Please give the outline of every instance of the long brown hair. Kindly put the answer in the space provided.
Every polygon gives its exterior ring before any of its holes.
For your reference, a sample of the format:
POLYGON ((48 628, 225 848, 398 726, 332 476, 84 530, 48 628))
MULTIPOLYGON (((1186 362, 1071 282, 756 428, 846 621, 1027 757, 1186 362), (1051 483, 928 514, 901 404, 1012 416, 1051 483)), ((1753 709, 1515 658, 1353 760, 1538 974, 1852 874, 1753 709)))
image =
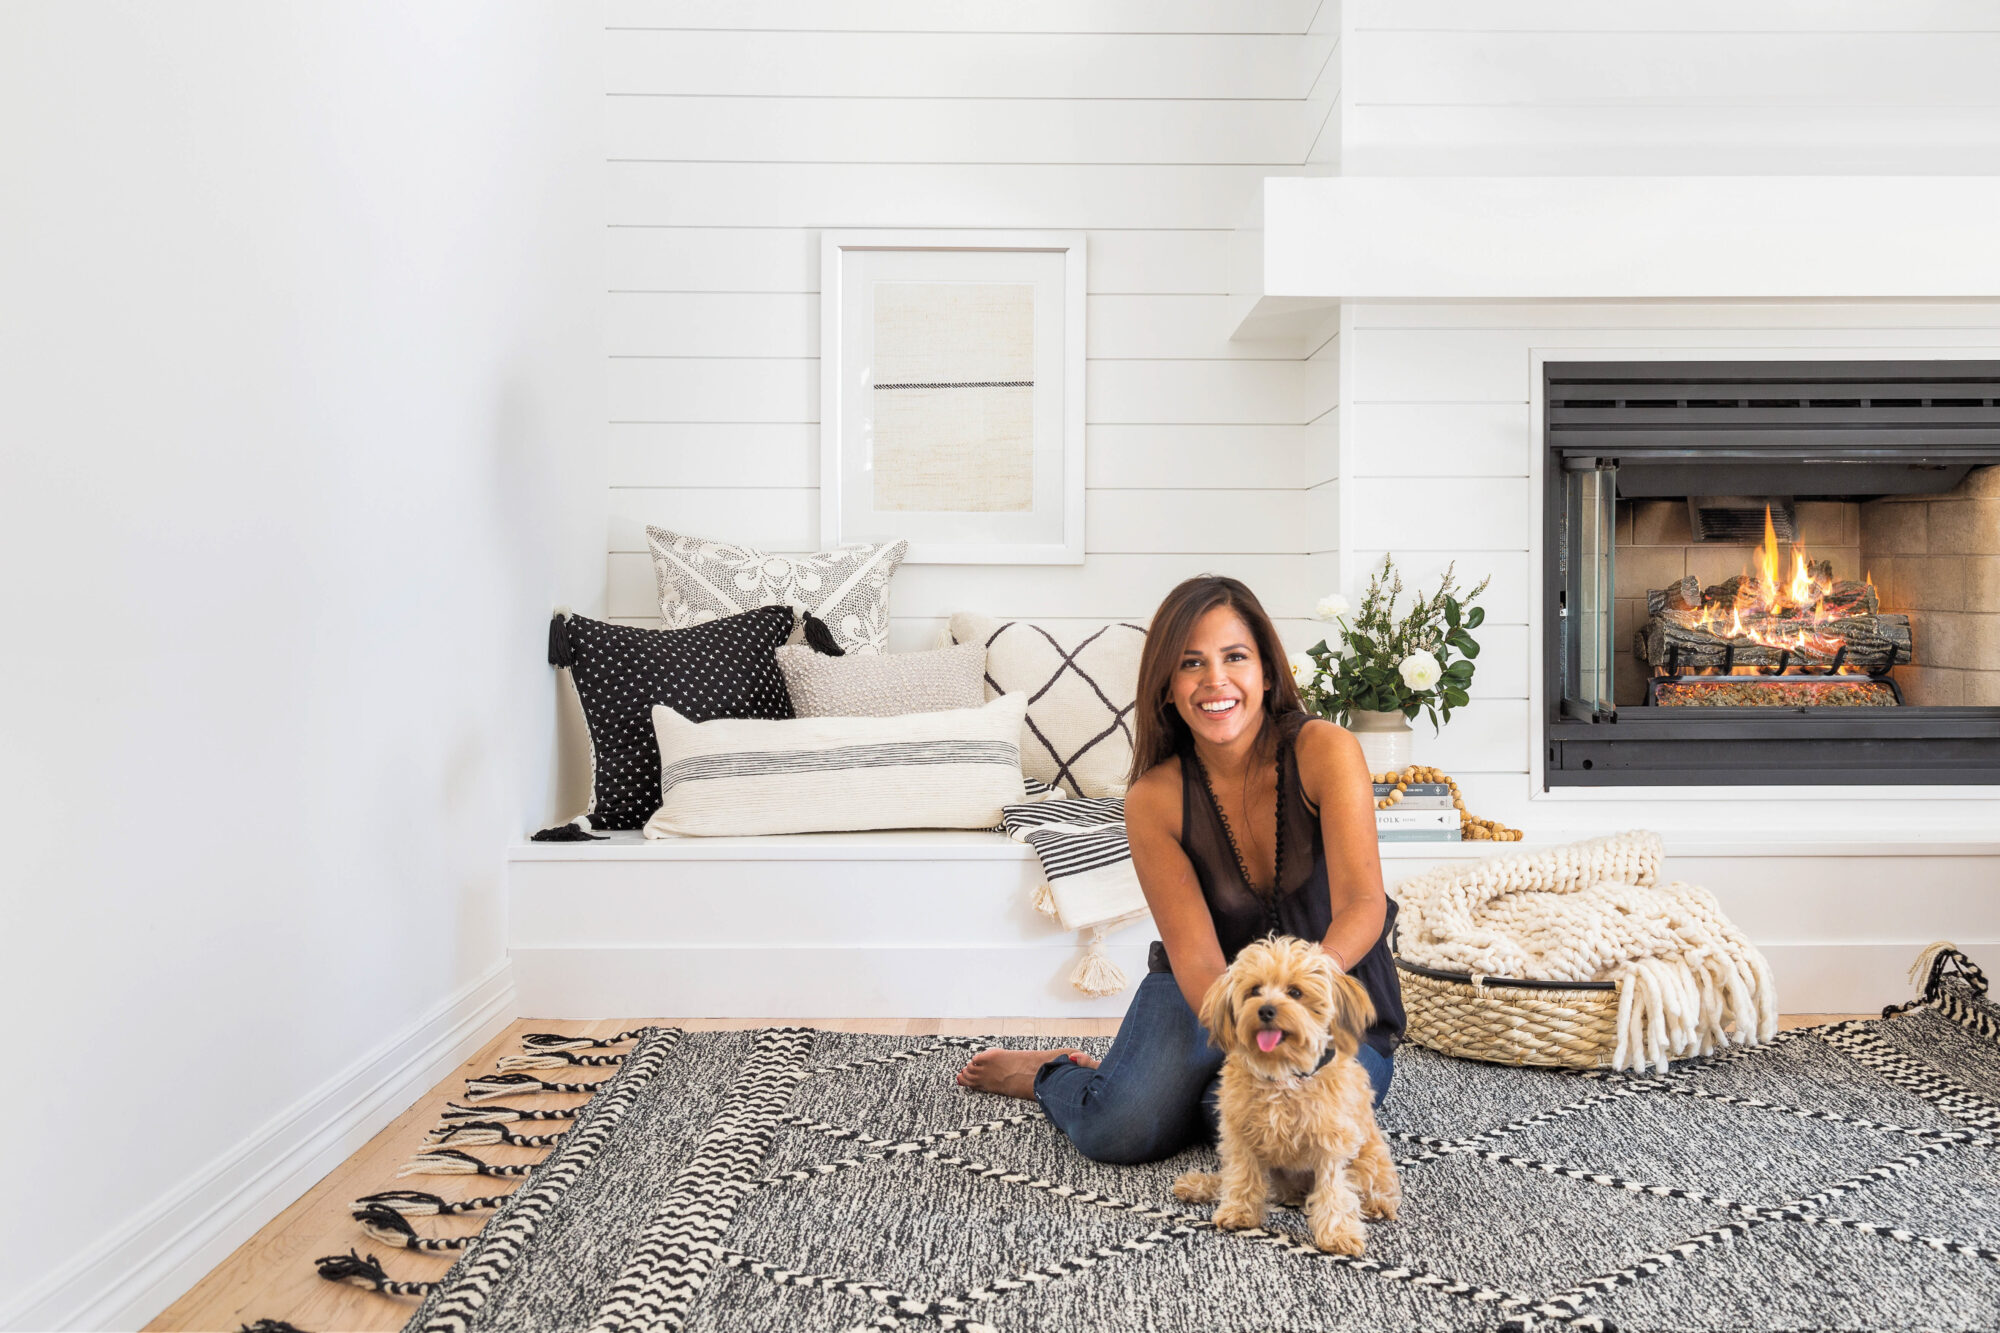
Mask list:
POLYGON ((1216 575, 1200 575, 1183 582, 1170 591, 1152 617, 1142 652, 1134 713, 1133 761, 1128 780, 1134 782, 1149 769, 1175 754, 1189 736, 1188 728, 1171 700, 1171 682, 1197 619, 1219 606, 1230 606, 1250 629, 1267 677, 1261 740, 1284 714, 1305 711, 1275 627, 1253 592, 1237 579, 1216 575))

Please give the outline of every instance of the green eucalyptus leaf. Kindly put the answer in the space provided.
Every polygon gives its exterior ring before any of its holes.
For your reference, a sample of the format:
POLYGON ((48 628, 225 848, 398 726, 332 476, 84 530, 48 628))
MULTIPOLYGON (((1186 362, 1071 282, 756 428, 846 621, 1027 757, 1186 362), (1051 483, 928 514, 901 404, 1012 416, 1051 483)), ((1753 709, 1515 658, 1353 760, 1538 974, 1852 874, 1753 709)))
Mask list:
POLYGON ((1470 629, 1477 628, 1482 624, 1485 613, 1483 608, 1474 605, 1469 610, 1465 618, 1465 628, 1470 629))

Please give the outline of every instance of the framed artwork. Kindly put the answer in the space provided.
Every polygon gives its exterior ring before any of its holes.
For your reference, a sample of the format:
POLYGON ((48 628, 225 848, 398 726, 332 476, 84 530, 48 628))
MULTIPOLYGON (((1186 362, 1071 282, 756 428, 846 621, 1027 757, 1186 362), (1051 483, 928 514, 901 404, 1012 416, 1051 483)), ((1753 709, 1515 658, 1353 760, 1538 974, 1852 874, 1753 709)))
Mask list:
POLYGON ((831 231, 823 234, 821 253, 821 538, 824 546, 908 537, 907 563, 1081 563, 1084 558, 1084 365, 1085 236, 1079 232, 831 231))

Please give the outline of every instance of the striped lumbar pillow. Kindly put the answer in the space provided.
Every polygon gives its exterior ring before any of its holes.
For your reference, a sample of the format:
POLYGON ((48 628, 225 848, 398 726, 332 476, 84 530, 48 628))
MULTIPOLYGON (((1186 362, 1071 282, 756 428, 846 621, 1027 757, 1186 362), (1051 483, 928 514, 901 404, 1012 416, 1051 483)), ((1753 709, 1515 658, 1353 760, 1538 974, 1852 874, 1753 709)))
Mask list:
POLYGON ((1019 742, 1027 701, 1024 695, 1004 695, 979 707, 885 718, 829 717, 771 721, 729 720, 695 724, 668 707, 653 708, 662 772, 662 805, 645 826, 646 837, 747 835, 905 828, 995 828, 1001 821, 1003 807, 1024 799, 1019 742))

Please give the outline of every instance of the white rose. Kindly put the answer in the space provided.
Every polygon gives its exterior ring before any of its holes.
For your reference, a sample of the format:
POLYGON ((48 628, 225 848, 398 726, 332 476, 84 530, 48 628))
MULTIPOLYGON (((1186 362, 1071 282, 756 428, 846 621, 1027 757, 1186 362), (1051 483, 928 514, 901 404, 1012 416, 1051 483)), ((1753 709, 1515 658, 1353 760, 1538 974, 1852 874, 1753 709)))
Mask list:
POLYGON ((1351 613, 1351 605, 1345 597, 1337 593, 1332 593, 1321 598, 1316 605, 1315 612, 1316 618, 1322 621, 1331 622, 1342 620, 1351 613))
POLYGON ((1293 653, 1288 659, 1294 683, 1301 689, 1309 688, 1317 673, 1317 665, 1309 655, 1304 653, 1293 653))
POLYGON ((1442 669, 1434 654, 1421 649, 1414 652, 1399 664, 1399 672, 1403 680, 1411 689, 1419 691, 1428 690, 1437 683, 1441 676, 1442 669))

